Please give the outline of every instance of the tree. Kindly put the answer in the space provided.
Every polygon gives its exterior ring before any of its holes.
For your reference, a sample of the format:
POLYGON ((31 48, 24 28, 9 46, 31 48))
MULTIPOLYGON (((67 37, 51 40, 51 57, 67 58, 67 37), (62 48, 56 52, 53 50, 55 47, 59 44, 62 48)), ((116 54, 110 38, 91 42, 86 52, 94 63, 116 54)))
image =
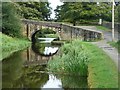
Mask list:
POLYGON ((89 21, 94 20, 98 20, 100 18, 110 21, 111 21, 111 5, 110 7, 109 3, 101 3, 100 6, 96 6, 98 5, 94 2, 93 3, 87 2, 74 2, 70 3, 72 2, 67 3, 69 2, 64 2, 64 4, 60 6, 58 6, 55 10, 56 16, 56 20, 59 21, 65 21, 72 22, 74 26, 76 23, 77 22, 78 22, 82 20, 88 21, 89 19, 89 21))
POLYGON ((55 18, 59 21, 67 21, 73 23, 74 27, 75 26, 77 19, 78 21, 80 17, 79 13, 80 14, 81 9, 81 5, 78 3, 67 3, 69 2, 65 3, 61 6, 56 6, 58 7, 54 10, 56 14, 56 17, 55 18))
POLYGON ((18 7, 19 13, 23 18, 28 19, 42 20, 46 20, 46 21, 50 19, 51 9, 48 2, 18 2, 20 8, 19 9, 18 7))
POLYGON ((13 37, 20 37, 21 35, 21 24, 20 19, 16 11, 16 10, 15 6, 16 8, 15 3, 11 2, 3 2, 2 5, 2 33, 4 33, 13 37))
POLYGON ((120 24, 120 4, 118 7, 118 21, 120 24))

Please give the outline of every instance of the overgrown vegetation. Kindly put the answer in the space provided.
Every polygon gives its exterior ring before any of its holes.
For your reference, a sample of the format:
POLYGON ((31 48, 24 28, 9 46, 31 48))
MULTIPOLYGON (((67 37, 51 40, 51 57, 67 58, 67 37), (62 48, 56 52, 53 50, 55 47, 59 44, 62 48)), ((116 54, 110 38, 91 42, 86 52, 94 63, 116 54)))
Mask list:
POLYGON ((88 84, 90 88, 118 88, 118 74, 117 69, 115 64, 111 59, 110 57, 105 54, 105 52, 104 52, 96 46, 91 44, 88 42, 81 42, 77 40, 78 41, 73 41, 72 43, 63 45, 62 49, 61 50, 62 53, 61 56, 57 56, 52 60, 49 61, 48 65, 49 65, 48 67, 50 71, 61 73, 76 74, 76 75, 87 76, 88 74, 88 84))
POLYGON ((40 31, 44 34, 55 34, 57 32, 53 31, 53 29, 45 28, 40 31))
POLYGON ((76 41, 72 42, 73 43, 63 45, 63 47, 61 49, 62 54, 60 56, 56 56, 53 60, 49 61, 48 66, 48 67, 50 70, 51 71, 61 73, 71 74, 76 75, 76 74, 82 76, 87 76, 87 66, 88 58, 83 46, 81 45, 80 44, 78 41, 76 41))
POLYGON ((117 48, 119 53, 120 53, 120 40, 116 42, 109 42, 110 44, 111 45, 116 48, 117 48))
POLYGON ((99 30, 109 31, 111 30, 103 26, 97 26, 95 27, 99 30))
POLYGON ((1 33, 0 32, 0 36, 2 39, 0 43, 2 44, 0 44, 1 46, 0 47, 2 47, 0 51, 2 51, 2 56, 0 56, 0 60, 2 60, 2 59, 7 57, 8 56, 12 53, 16 51, 21 50, 29 46, 30 44, 30 42, 28 40, 15 38, 9 37, 8 36, 1 33))
POLYGON ((38 37, 46 37, 48 35, 49 37, 49 34, 54 35, 57 33, 51 29, 47 28, 43 28, 45 29, 41 29, 38 33, 37 32, 35 36, 38 37))
POLYGON ((45 34, 46 37, 53 38, 58 38, 58 35, 56 34, 45 34))
POLYGON ((15 3, 9 2, 3 2, 2 5, 2 31, 3 33, 13 37, 21 37, 22 36, 21 27, 22 27, 21 22, 16 10, 15 3))

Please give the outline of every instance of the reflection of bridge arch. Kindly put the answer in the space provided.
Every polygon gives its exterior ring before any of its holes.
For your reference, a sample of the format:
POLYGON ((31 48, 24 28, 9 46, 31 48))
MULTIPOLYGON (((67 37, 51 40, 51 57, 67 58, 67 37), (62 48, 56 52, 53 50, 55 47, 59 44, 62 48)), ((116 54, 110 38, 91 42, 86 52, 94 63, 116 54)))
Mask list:
POLYGON ((57 49, 56 52, 50 55, 45 55, 39 52, 41 51, 37 50, 39 49, 35 47, 35 44, 32 44, 32 47, 31 47, 35 54, 36 53, 38 55, 46 57, 50 57, 55 55, 58 51, 57 49))
MULTIPOLYGON (((47 55, 47 56, 40 53, 37 48, 33 47, 35 46, 33 44, 30 49, 29 47, 26 52, 26 60, 24 64, 25 66, 36 65, 45 65, 49 62, 47 61, 54 58, 52 57, 59 51, 55 51, 57 52, 51 55, 47 55)), ((24 55, 24 57, 25 57, 25 56, 24 55)))
POLYGON ((51 57, 47 57, 40 55, 36 54, 38 53, 33 53, 35 52, 30 49, 32 48, 28 48, 26 52, 26 60, 24 64, 25 66, 38 65, 45 65, 49 62, 47 61, 53 58, 51 55, 51 57))

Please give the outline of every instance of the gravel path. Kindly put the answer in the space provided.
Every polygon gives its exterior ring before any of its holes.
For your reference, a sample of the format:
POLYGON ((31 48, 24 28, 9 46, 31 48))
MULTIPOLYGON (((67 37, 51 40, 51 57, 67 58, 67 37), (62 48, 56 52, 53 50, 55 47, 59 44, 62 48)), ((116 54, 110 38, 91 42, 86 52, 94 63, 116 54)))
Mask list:
MULTIPOLYGON (((119 70, 120 72, 120 66, 119 68, 120 63, 119 58, 120 60, 120 55, 117 54, 119 54, 116 48, 113 47, 108 44, 107 42, 112 41, 112 35, 111 31, 107 31, 99 30, 94 26, 79 26, 82 28, 87 28, 97 30, 103 32, 103 38, 104 36, 103 40, 101 40, 97 42, 92 42, 92 44, 94 44, 98 46, 100 48, 105 52, 106 52, 106 54, 110 56, 115 63, 119 70)), ((120 37, 117 36, 119 36, 117 32, 115 32, 115 41, 117 41, 119 37, 120 40, 120 37)))

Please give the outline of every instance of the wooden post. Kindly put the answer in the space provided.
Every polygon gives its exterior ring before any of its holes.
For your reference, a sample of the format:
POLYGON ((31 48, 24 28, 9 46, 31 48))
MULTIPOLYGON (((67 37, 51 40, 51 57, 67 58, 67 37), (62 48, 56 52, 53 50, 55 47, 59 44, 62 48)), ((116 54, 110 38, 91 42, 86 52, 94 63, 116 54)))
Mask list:
POLYGON ((30 53, 30 48, 28 48, 27 51, 27 61, 30 61, 31 54, 30 53))
POLYGON ((29 39, 29 24, 26 25, 27 29, 26 27, 27 31, 27 36, 29 39))
POLYGON ((71 40, 72 42, 72 27, 70 30, 71 40))

